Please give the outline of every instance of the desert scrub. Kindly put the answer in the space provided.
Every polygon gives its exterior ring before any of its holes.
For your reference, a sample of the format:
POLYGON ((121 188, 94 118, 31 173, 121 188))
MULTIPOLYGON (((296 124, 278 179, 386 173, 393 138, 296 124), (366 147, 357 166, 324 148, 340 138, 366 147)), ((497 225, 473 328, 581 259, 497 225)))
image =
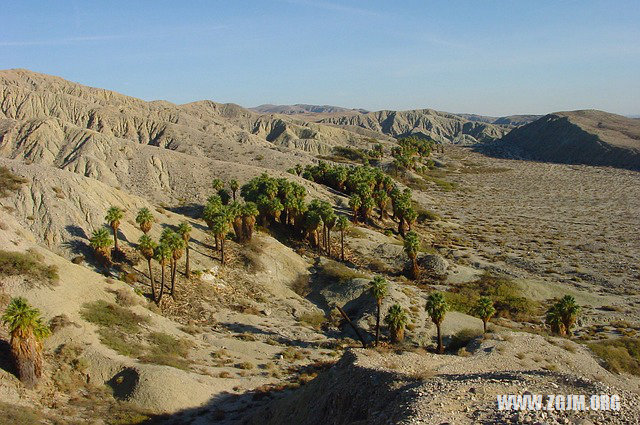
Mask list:
POLYGON ((242 362, 234 365, 234 367, 235 367, 239 369, 248 370, 254 369, 255 365, 253 363, 249 362, 242 362))
POLYGON ((332 260, 328 260, 318 265, 318 273, 323 277, 334 281, 338 281, 344 283, 356 278, 366 278, 367 276, 363 273, 355 269, 350 268, 342 263, 332 260))
POLYGON ((0 401, 0 416, 4 425, 28 425, 41 423, 44 418, 40 412, 28 407, 7 403, 0 401))
POLYGON ((43 256, 33 250, 29 250, 25 253, 15 252, 0 250, 0 277, 20 275, 30 279, 41 281, 45 281, 49 283, 57 283, 59 278, 57 266, 47 265, 43 262, 43 256))
POLYGON ((135 335, 140 331, 140 324, 149 322, 148 318, 136 314, 130 310, 102 300, 99 300, 92 303, 85 303, 81 312, 81 317, 89 322, 99 326, 98 334, 102 343, 120 354, 131 357, 137 357, 142 354, 144 348, 138 341, 134 340, 135 335))
POLYGON ((12 192, 14 192, 18 190, 22 184, 26 183, 27 179, 23 178, 12 173, 5 165, 0 168, 0 198, 3 198, 7 196, 12 192))
POLYGON ((141 362, 165 365, 184 370, 188 370, 191 363, 187 358, 189 350, 192 346, 190 342, 183 339, 179 339, 167 334, 160 332, 151 332, 147 339, 149 343, 149 351, 140 357, 141 362))
POLYGON ((455 334, 451 338, 447 348, 449 351, 456 352, 464 348, 472 341, 482 336, 482 332, 483 331, 469 328, 465 328, 460 330, 455 334))
POLYGON ((530 299, 523 296, 520 287, 513 281, 505 277, 495 276, 486 271, 480 278, 473 282, 463 283, 452 288, 450 292, 444 293, 445 298, 453 309, 465 313, 469 313, 479 297, 484 296, 491 298, 494 303, 494 307, 496 310, 496 317, 503 317, 515 320, 524 321, 532 321, 534 317, 541 313, 541 306, 539 302, 530 299))
POLYGON ((605 368, 615 373, 620 373, 624 372, 640 376, 640 339, 636 338, 622 337, 621 338, 611 339, 597 342, 589 343, 588 347, 603 361, 605 368))
POLYGON ((325 322, 326 322, 326 318, 324 314, 320 312, 316 312, 314 313, 305 313, 300 316, 299 321, 304 324, 308 325, 317 330, 321 329, 325 322))
POLYGON ((284 351, 279 354, 285 359, 289 361, 302 360, 306 358, 306 355, 300 350, 291 347, 287 347, 284 351))

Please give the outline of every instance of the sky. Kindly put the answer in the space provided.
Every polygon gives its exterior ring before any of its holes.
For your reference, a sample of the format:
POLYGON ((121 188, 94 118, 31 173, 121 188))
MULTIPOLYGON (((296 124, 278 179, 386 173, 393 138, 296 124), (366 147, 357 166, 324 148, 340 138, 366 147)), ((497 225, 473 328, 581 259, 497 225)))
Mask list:
POLYGON ((177 103, 208 99, 218 102, 232 102, 247 107, 263 104, 325 104, 373 110, 426 108, 497 116, 594 108, 627 115, 640 115, 640 1, 545 0, 341 1, 337 0, 185 1, 23 1, 3 1, 0 31, 0 69, 21 68, 54 75, 86 85, 109 89, 147 100, 162 99, 177 103))

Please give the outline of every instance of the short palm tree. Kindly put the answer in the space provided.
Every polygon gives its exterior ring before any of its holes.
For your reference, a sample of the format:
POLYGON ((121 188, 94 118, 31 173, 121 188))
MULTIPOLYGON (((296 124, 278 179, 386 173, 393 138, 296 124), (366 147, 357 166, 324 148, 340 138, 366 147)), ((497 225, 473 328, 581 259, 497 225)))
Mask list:
POLYGON ((120 222, 123 217, 123 211, 119 207, 113 206, 108 209, 105 219, 113 231, 114 241, 114 245, 115 251, 119 251, 117 232, 120 224, 120 222))
POLYGON ((108 266, 111 262, 111 250, 110 248, 113 243, 109 234, 106 228, 103 227, 94 231, 90 240, 90 245, 96 253, 103 261, 105 266, 108 266))
POLYGON ((152 294, 152 298, 155 302, 156 298, 155 284, 152 270, 152 260, 154 256, 157 245, 146 233, 139 238, 137 249, 141 254, 147 261, 152 294))
POLYGON ((344 216, 339 216, 336 223, 336 229, 340 232, 341 242, 341 260, 343 261, 345 260, 344 251, 344 237, 345 231, 349 228, 350 224, 348 219, 344 216))
POLYGON ((390 339, 392 343, 396 343, 402 341, 404 338, 404 332, 405 326, 408 322, 408 317, 406 311, 398 304, 393 304, 388 311, 387 315, 385 317, 385 322, 389 328, 390 334, 390 339))
POLYGON ((237 180, 233 179, 229 181, 229 186, 232 192, 233 201, 236 202, 236 193, 239 187, 239 184, 237 180))
POLYGON ((224 184, 221 179, 217 178, 214 178, 212 182, 212 186, 214 190, 216 193, 224 187, 224 184))
POLYGON ((189 256, 190 251, 189 244, 191 236, 192 226, 188 222, 184 221, 177 227, 177 233, 183 238, 186 254, 185 275, 188 280, 190 277, 190 254, 189 256))
POLYGON ((362 200, 360 196, 357 194, 355 194, 350 197, 349 201, 349 205, 352 211, 353 215, 353 221, 354 223, 358 223, 358 212, 362 204, 362 200))
POLYGON ((241 212, 242 216, 243 240, 248 241, 252 239, 253 231, 255 226, 256 218, 259 212, 255 203, 251 202, 247 202, 242 206, 242 210, 241 212))
POLYGON ((487 324, 496 311, 493 305, 493 303, 489 297, 484 296, 480 297, 472 309, 472 314, 480 318, 483 322, 483 333, 486 333, 487 329, 487 324))
POLYGON ((559 309, 557 303, 550 306, 546 313, 545 317, 545 321, 546 325, 550 328, 551 332, 558 335, 564 335, 564 327, 559 309))
POLYGON ((161 267, 161 283, 159 292, 156 300, 156 304, 160 303, 164 293, 165 285, 165 270, 167 262, 171 260, 172 256, 172 250, 166 242, 162 242, 155 248, 154 258, 160 263, 161 267))
POLYGON ((376 319, 376 338, 375 345, 377 346, 379 342, 379 333, 382 301, 388 292, 388 285, 385 279, 380 276, 376 276, 370 283, 369 289, 376 302, 377 306, 376 319))
POLYGON ((43 348, 42 341, 50 334, 50 330, 43 322, 38 310, 30 306, 24 298, 19 297, 12 299, 1 318, 3 323, 7 326, 11 335, 10 345, 19 378, 27 388, 33 388, 37 386, 42 375, 42 366, 43 362, 42 353, 43 348))
POLYGON ((448 311, 449 307, 442 293, 434 292, 428 296, 425 309, 429 315, 432 321, 436 325, 437 331, 437 350, 441 355, 444 351, 444 347, 442 343, 441 326, 447 311, 448 311))
POLYGON ((149 209, 145 207, 145 208, 140 209, 136 217, 136 222, 140 228, 143 233, 147 234, 151 229, 154 219, 153 215, 149 209))
POLYGON ((574 325, 576 321, 578 314, 580 311, 580 306, 577 305, 575 300, 573 296, 569 295, 565 295, 558 303, 558 308, 561 320, 563 324, 567 336, 571 336, 571 329, 574 325))
POLYGON ((404 241, 404 249, 406 253, 411 261, 412 265, 411 272, 411 278, 415 279, 418 277, 419 271, 417 261, 417 255, 420 245, 419 239, 417 233, 411 231, 406 234, 404 241))

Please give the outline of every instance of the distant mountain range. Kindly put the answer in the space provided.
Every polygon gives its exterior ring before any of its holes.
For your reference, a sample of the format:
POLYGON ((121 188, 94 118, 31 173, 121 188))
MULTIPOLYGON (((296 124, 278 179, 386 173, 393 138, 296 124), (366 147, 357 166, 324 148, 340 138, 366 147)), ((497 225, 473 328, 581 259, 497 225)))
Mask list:
POLYGON ((370 111, 362 109, 350 109, 336 106, 326 105, 313 105, 305 104, 283 105, 264 104, 249 109, 255 112, 266 114, 284 114, 288 115, 305 114, 327 114, 351 112, 358 113, 366 113, 370 111))

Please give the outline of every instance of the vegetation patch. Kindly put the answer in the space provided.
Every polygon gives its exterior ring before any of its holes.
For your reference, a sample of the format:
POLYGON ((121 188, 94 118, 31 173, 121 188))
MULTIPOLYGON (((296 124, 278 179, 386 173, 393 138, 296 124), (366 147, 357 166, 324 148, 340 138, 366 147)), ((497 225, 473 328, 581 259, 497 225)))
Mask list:
POLYGON ((15 252, 0 250, 0 277, 20 275, 30 279, 41 281, 46 281, 50 283, 55 283, 59 280, 58 270, 56 266, 44 264, 42 255, 32 250, 30 250, 25 253, 15 252))
POLYGON ((318 265, 318 272, 321 276, 330 280, 337 281, 344 283, 356 278, 366 278, 367 275, 355 269, 349 267, 342 263, 332 260, 328 260, 318 265))
POLYGON ((139 325, 143 323, 148 323, 149 319, 139 315, 128 309, 102 300, 99 300, 92 303, 85 303, 81 312, 81 317, 86 320, 102 327, 111 328, 115 328, 132 333, 139 331, 139 325))
POLYGON ((636 338, 622 337, 620 338, 590 343, 588 346, 604 363, 605 368, 615 373, 620 373, 624 372, 640 376, 640 339, 636 338))
POLYGON ((497 317, 502 317, 520 321, 530 321, 535 316, 540 314, 541 306, 539 302, 530 299, 522 295, 522 292, 518 285, 510 279, 485 272, 477 281, 460 284, 452 288, 450 292, 444 293, 446 299, 452 309, 468 314, 470 313, 478 298, 482 296, 488 297, 493 301, 497 317))
POLYGON ((28 425, 42 423, 44 418, 41 413, 32 408, 3 402, 0 401, 0 416, 4 425, 28 425))
POLYGON ((474 329, 466 328, 460 330, 455 334, 451 338, 449 343, 447 347, 448 351, 457 352, 466 347, 469 343, 477 338, 482 336, 482 331, 474 329))
POLYGON ((140 360, 146 363, 165 365, 184 370, 188 370, 191 363, 187 358, 188 352, 192 346, 187 340, 179 339, 167 334, 160 332, 153 332, 148 335, 149 349, 148 353, 140 357, 140 360))
POLYGON ((326 322, 326 318, 324 314, 320 312, 314 313, 305 313, 301 316, 299 320, 300 322, 308 325, 317 330, 321 329, 325 322, 326 322))
POLYGON ((12 192, 17 191, 21 185, 27 183, 28 180, 12 173, 5 165, 0 168, 0 198, 3 198, 7 196, 12 192))

